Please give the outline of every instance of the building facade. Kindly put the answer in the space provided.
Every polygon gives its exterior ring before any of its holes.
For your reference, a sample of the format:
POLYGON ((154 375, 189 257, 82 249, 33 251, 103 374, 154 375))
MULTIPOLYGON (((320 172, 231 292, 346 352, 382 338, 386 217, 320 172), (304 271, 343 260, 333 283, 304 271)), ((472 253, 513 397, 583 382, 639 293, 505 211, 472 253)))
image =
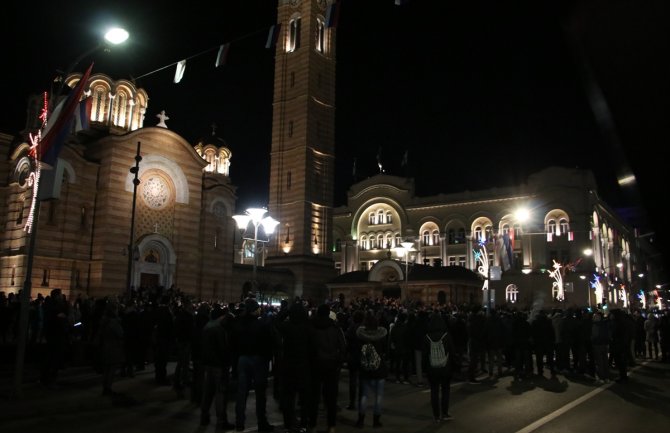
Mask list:
POLYGON ((415 196, 413 179, 380 174, 352 186, 348 193, 348 204, 334 211, 334 261, 340 275, 328 285, 332 296, 380 296, 394 292, 404 299, 414 299, 426 302, 463 302, 468 296, 459 293, 453 284, 468 285, 473 281, 463 274, 457 279, 447 274, 426 276, 426 267, 442 268, 458 267, 479 275, 478 298, 486 305, 514 304, 525 308, 562 305, 593 306, 604 303, 619 306, 641 305, 640 291, 645 292, 646 302, 655 301, 643 288, 640 276, 653 271, 645 260, 636 233, 598 196, 596 183, 591 171, 551 167, 530 176, 525 184, 512 187, 424 197, 415 196))

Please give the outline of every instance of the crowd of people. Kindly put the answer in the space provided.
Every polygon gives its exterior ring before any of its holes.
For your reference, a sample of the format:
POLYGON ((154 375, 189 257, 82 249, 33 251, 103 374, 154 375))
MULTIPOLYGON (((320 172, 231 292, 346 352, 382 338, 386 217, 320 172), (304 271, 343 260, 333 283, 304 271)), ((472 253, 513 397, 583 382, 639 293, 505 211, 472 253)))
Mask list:
MULTIPOLYGON (((212 403, 219 429, 244 431, 246 421, 248 395, 253 388, 258 432, 268 432, 276 429, 268 420, 266 408, 270 376, 272 380, 271 396, 279 403, 285 432, 314 432, 321 404, 325 410, 328 432, 335 432, 341 370, 348 369, 348 409, 358 413, 356 425, 364 428, 369 405, 372 411, 372 427, 382 427, 384 388, 387 381, 430 389, 430 405, 435 422, 449 421, 450 381, 457 376, 476 386, 483 375, 492 381, 506 373, 521 381, 538 374, 590 376, 597 384, 611 381, 610 372, 614 366, 619 383, 627 380, 629 368, 642 359, 670 361, 670 315, 654 312, 572 308, 532 311, 504 308, 488 311, 477 305, 430 305, 393 299, 356 298, 346 302, 343 297, 318 305, 301 298, 282 301, 280 305, 262 305, 252 296, 235 303, 197 301, 178 289, 137 290, 128 295, 95 299, 80 296, 67 300, 58 288, 31 301, 29 312, 29 345, 43 347, 40 383, 48 387, 55 386, 59 372, 72 358, 73 346, 89 348, 83 355, 102 376, 102 395, 115 395, 114 384, 116 376, 131 376, 153 363, 155 386, 172 386, 180 399, 188 397, 200 406, 200 425, 209 425, 212 403), (177 362, 173 374, 167 374, 170 361, 177 362)), ((16 340, 19 320, 18 296, 0 293, 0 341, 6 344, 16 340)))

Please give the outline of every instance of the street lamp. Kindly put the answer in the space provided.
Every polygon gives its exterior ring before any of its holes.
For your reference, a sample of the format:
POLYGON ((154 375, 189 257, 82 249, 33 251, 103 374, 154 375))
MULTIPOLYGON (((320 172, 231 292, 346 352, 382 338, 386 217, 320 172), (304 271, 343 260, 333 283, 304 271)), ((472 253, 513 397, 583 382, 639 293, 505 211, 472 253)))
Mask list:
POLYGON ((405 260, 405 271, 404 275, 405 285, 405 290, 407 290, 408 282, 408 271, 409 253, 417 250, 413 249, 414 242, 410 241, 405 241, 401 242, 399 247, 396 247, 396 252, 399 257, 404 256, 405 260))
MULTIPOLYGON (((246 230, 251 222, 254 230, 253 238, 247 237, 243 235, 243 239, 253 239, 253 268, 252 279, 253 289, 256 290, 257 278, 257 261, 258 232, 259 226, 262 226, 264 233, 268 236, 272 234, 279 222, 270 216, 264 216, 268 211, 263 208, 248 208, 245 212, 245 214, 235 215, 232 217, 236 222, 238 229, 242 230, 246 230)), ((260 242, 266 242, 270 239, 262 240, 260 242)))
MULTIPOLYGON (((26 259, 25 279, 21 293, 20 304, 19 327, 17 341, 14 384, 15 392, 18 398, 23 396, 22 388, 23 370, 28 329, 28 317, 29 303, 31 296, 32 282, 31 277, 33 266, 40 207, 39 191, 37 178, 33 191, 32 218, 33 224, 28 230, 28 253, 26 259)), ((48 121, 54 124, 68 113, 61 112, 57 119, 51 119, 56 104, 68 76, 79 63, 86 57, 107 46, 104 42, 100 42, 80 55, 70 64, 48 102, 47 113, 43 119, 42 130, 46 127, 48 121)), ((105 40, 110 43, 117 44, 124 42, 128 37, 127 31, 118 28, 105 33, 105 40)), ((40 152, 35 152, 37 173, 39 173, 39 163, 40 152)), ((39 145, 42 136, 38 133, 37 145, 39 145)), ((80 80, 86 79, 85 73, 80 80)))

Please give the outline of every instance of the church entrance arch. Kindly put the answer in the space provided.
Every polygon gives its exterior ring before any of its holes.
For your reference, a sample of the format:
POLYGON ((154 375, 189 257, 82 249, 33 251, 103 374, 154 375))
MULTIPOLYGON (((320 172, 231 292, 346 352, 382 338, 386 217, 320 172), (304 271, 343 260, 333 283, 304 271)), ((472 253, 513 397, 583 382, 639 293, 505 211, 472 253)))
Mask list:
POLYGON ((140 238, 136 248, 136 260, 131 285, 149 288, 161 286, 167 288, 172 287, 176 261, 176 255, 170 241, 162 235, 156 234, 150 234, 140 238))

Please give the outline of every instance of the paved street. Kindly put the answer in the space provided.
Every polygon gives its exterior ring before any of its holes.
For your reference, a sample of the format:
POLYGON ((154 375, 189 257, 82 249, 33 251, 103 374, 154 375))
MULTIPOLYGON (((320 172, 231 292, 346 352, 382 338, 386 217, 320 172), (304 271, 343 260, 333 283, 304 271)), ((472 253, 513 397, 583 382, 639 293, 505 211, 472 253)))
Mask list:
MULTIPOLYGON (((647 361, 633 368, 628 384, 611 383, 598 386, 592 380, 558 376, 554 379, 536 377, 517 382, 509 375, 492 382, 482 376, 482 383, 478 385, 455 381, 452 386, 451 413, 455 420, 437 424, 432 420, 428 389, 410 385, 387 382, 383 404, 382 427, 378 432, 480 432, 501 433, 560 432, 664 432, 670 424, 670 364, 647 361)), ((11 372, 4 363, 0 384, 3 403, 0 407, 0 432, 5 433, 56 432, 85 433, 158 431, 162 433, 182 432, 197 433, 215 432, 214 424, 204 428, 199 426, 199 410, 186 399, 179 399, 171 387, 154 386, 152 365, 132 379, 120 378, 113 387, 123 395, 108 398, 101 395, 100 377, 88 367, 67 368, 60 377, 58 389, 46 389, 37 383, 37 372, 27 369, 23 400, 11 399, 11 372)), ((338 417, 337 432, 359 432, 354 426, 356 413, 342 408, 338 417)), ((280 427, 282 418, 275 401, 268 398, 268 410, 271 423, 280 427)), ((256 431, 253 392, 247 406, 247 432, 256 431)), ((340 406, 346 407, 347 375, 344 369, 340 387, 340 406)), ((325 416, 322 412, 317 431, 325 431, 325 416)), ((370 412, 366 418, 365 430, 372 430, 372 417, 370 412)), ((229 417, 233 420, 234 403, 228 406, 229 417)))

